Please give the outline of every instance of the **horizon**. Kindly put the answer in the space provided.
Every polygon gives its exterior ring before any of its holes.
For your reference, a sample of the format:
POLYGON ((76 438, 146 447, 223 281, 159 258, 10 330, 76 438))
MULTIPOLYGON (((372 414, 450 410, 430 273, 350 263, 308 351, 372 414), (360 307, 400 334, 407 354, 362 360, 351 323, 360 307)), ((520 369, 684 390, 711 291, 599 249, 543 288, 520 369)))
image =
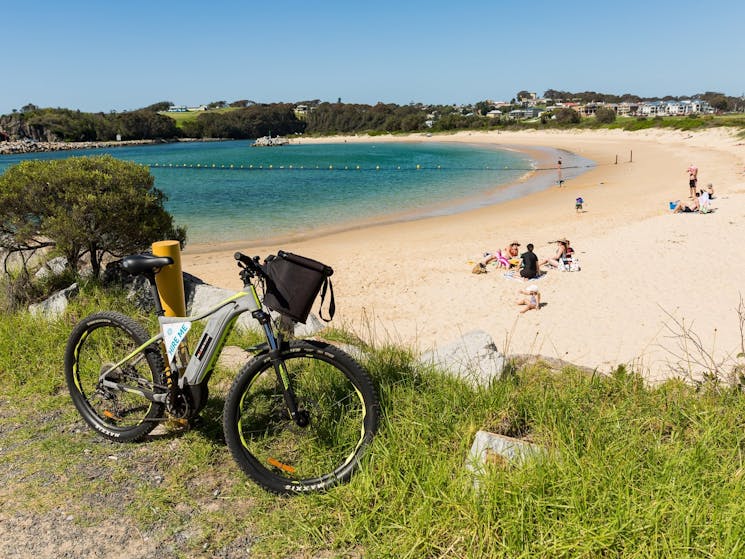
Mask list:
MULTIPOLYGON (((649 4, 634 0, 623 4, 623 10, 582 0, 558 5, 539 0, 518 11, 509 11, 482 0, 467 0, 456 7, 443 1, 398 3, 383 0, 374 5, 354 6, 334 0, 312 9, 294 0, 250 6, 232 0, 209 5, 191 0, 153 4, 135 0, 123 6, 75 0, 61 4, 42 0, 33 18, 33 34, 23 25, 9 26, 4 35, 6 45, 16 45, 0 95, 0 114, 10 114, 26 105, 105 113, 130 111, 164 101, 187 106, 249 99, 259 103, 313 100, 374 105, 378 102, 399 104, 456 105, 473 104, 486 99, 509 102, 521 89, 541 95, 550 89, 572 92, 592 91, 619 96, 628 93, 645 98, 684 97, 710 91, 737 98, 745 93, 745 79, 735 69, 745 45, 739 26, 745 14, 745 4, 729 5, 725 12, 701 11, 700 4, 683 0, 649 13, 649 4)), ((6 21, 28 21, 27 8, 13 3, 4 10, 6 21)))

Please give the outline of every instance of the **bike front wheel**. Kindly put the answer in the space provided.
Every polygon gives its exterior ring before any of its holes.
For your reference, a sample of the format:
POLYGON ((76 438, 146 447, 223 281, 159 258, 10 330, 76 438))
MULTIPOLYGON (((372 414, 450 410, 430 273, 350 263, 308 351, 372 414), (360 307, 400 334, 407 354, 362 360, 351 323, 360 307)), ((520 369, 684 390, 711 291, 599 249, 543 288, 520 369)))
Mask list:
POLYGON ((294 392, 301 420, 297 421, 290 417, 274 365, 268 354, 258 356, 244 366, 232 386, 225 403, 224 426, 226 441, 234 458, 245 473, 265 489, 281 494, 324 490, 348 480, 358 466, 360 459, 376 432, 379 413, 379 401, 369 374, 347 353, 326 343, 307 340, 293 340, 281 351, 280 360, 284 365, 291 388, 294 392))
POLYGON ((144 328, 134 320, 120 313, 107 311, 93 314, 81 320, 73 330, 68 341, 65 354, 65 375, 68 388, 75 406, 85 421, 98 433, 109 439, 122 442, 139 440, 153 430, 164 413, 164 405, 151 400, 153 394, 165 390, 163 385, 164 367, 161 352, 155 344, 147 345, 148 335, 144 328))

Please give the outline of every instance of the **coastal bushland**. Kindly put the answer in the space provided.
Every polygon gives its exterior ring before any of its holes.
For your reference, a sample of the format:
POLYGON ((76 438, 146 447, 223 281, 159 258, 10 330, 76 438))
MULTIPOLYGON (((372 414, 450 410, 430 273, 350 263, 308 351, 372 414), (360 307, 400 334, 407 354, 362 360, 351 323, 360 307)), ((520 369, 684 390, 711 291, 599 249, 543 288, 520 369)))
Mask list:
MULTIPOLYGON (((520 93, 517 100, 496 110, 493 102, 481 101, 467 106, 378 103, 372 105, 335 102, 305 101, 300 104, 282 103, 256 103, 245 101, 209 103, 203 111, 167 112, 172 103, 161 102, 133 111, 117 113, 86 113, 64 109, 40 108, 30 104, 15 114, 0 116, 0 139, 46 141, 174 140, 182 138, 254 139, 262 136, 364 134, 372 135, 420 132, 439 133, 461 130, 510 130, 556 128, 592 128, 605 127, 632 130, 654 127, 667 127, 686 130, 716 126, 730 126, 745 127, 745 118, 737 113, 700 116, 636 117, 616 117, 614 110, 598 106, 595 116, 583 118, 569 107, 543 107, 540 117, 517 117, 511 113, 526 108, 520 100, 520 93)), ((575 94, 550 90, 545 94, 580 102, 638 102, 641 98, 628 95, 612 96, 589 92, 575 94)), ((715 93, 708 92, 699 96, 719 111, 742 110, 742 101, 715 93)))
MULTIPOLYGON (((339 329, 325 333, 328 339, 363 344, 366 364, 380 390, 383 415, 382 427, 360 472, 347 484, 324 494, 282 499, 266 493, 240 474, 222 440, 220 411, 236 369, 221 362, 212 380, 210 398, 199 425, 185 432, 174 427, 142 444, 114 444, 95 435, 77 415, 64 386, 61 357, 68 333, 77 319, 100 308, 118 308, 155 329, 155 319, 139 312, 118 293, 87 285, 61 318, 48 322, 21 312, 6 314, 0 324, 0 383, 4 386, 0 420, 4 514, 42 520, 63 511, 71 523, 104 530, 112 520, 170 556, 219 557, 237 545, 252 556, 442 557, 741 557, 745 540, 744 398, 738 387, 704 383, 697 386, 674 379, 651 387, 634 371, 620 365, 608 377, 567 366, 558 369, 543 362, 509 366, 506 376, 487 387, 475 388, 417 361, 409 349, 393 344, 370 345, 339 329), (464 466, 475 432, 480 429, 523 438, 546 449, 543 456, 520 464, 496 463, 477 478, 464 466)), ((257 333, 235 332, 228 344, 246 346, 257 342, 257 333)))
POLYGON ((30 277, 29 263, 38 263, 55 256, 63 256, 70 279, 74 279, 84 264, 89 270, 89 276, 98 279, 107 258, 114 258, 145 249, 156 240, 170 238, 186 242, 186 229, 176 225, 170 213, 164 208, 165 194, 154 186, 154 179, 146 166, 120 160, 108 155, 48 160, 28 160, 9 167, 0 177, 0 254, 3 261, 2 282, 6 287, 6 306, 12 307, 33 298, 36 292, 55 287, 58 283, 43 279, 34 283, 30 277))

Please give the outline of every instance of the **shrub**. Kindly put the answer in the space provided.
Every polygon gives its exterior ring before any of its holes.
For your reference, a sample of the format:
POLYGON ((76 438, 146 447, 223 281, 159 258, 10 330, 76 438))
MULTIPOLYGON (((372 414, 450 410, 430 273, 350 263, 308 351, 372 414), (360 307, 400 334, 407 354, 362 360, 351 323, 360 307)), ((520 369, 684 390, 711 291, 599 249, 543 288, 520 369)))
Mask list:
POLYGON ((604 124, 608 124, 613 123, 616 119, 616 113, 613 109, 606 107, 599 107, 596 112, 595 117, 598 122, 604 124))
POLYGON ((94 278, 99 276, 103 257, 107 255, 118 257, 147 248, 154 241, 168 238, 185 241, 185 229, 174 226, 172 217, 164 208, 165 195, 153 186, 154 180, 147 167, 106 156, 76 157, 58 160, 29 160, 10 167, 0 178, 0 247, 11 253, 32 254, 38 250, 51 247, 67 258, 68 266, 75 272, 84 256, 89 258, 94 278))
POLYGON ((558 110, 555 115, 556 121, 560 124, 578 124, 580 121, 580 116, 577 112, 570 108, 565 107, 558 110))

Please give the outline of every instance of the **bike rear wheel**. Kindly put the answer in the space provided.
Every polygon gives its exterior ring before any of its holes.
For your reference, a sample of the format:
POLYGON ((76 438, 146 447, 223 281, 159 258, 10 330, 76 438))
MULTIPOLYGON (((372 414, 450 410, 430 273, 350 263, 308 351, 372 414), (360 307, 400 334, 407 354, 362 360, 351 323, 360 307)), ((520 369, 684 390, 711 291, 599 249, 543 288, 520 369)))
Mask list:
POLYGON ((300 412, 308 424, 301 426, 290 417, 273 364, 268 354, 260 355, 245 365, 234 382, 225 403, 224 426, 226 441, 234 458, 245 473, 265 489, 282 494, 324 490, 348 480, 358 466, 360 459, 373 437, 378 425, 379 407, 378 397, 368 373, 352 358, 341 350, 326 343, 306 340, 292 340, 281 354, 300 412))
POLYGON ((75 406, 85 421, 102 436, 115 441, 126 442, 139 440, 153 430, 164 413, 164 405, 150 400, 143 393, 164 392, 164 367, 161 352, 155 344, 145 345, 150 338, 144 328, 131 318, 116 312, 108 311, 93 314, 81 320, 72 331, 65 352, 65 375, 68 388, 75 406), (116 386, 104 386, 105 381, 116 386))

